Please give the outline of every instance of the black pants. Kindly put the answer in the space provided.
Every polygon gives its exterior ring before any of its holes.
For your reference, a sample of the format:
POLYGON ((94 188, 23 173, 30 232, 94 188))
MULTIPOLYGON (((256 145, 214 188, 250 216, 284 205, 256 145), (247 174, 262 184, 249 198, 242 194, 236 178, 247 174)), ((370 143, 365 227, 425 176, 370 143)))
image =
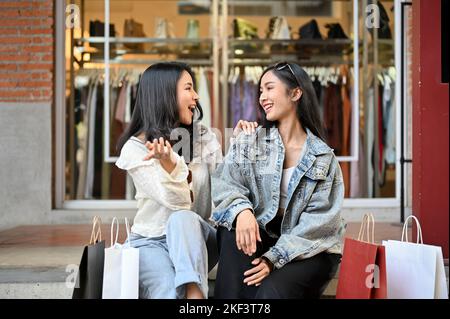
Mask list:
POLYGON ((260 229, 260 233, 262 242, 257 242, 257 250, 255 254, 251 256, 246 255, 237 249, 234 228, 230 231, 223 227, 218 227, 217 236, 219 251, 219 261, 214 293, 214 297, 218 299, 282 299, 305 298, 319 298, 334 275, 337 269, 341 256, 340 254, 329 254, 324 252, 312 257, 301 260, 294 260, 279 269, 275 269, 262 281, 261 285, 257 287, 248 285, 243 283, 244 277, 243 273, 254 266, 250 264, 253 259, 260 256, 267 251, 270 247, 274 245, 277 239, 271 238, 264 230, 260 229))

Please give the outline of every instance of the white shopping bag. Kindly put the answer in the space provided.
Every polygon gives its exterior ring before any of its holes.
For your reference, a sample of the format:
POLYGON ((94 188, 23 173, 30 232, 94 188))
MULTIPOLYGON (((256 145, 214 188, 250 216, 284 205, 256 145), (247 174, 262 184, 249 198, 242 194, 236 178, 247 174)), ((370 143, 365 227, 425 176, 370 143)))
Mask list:
POLYGON ((117 241, 119 230, 119 224, 116 218, 114 216, 111 227, 111 246, 105 250, 102 298, 105 299, 138 299, 139 261, 139 249, 131 247, 129 240, 130 233, 127 219, 125 217, 125 222, 127 233, 127 239, 123 245, 117 243, 117 241), (113 232, 114 224, 117 224, 115 239, 113 241, 113 232))
POLYGON ((393 240, 383 241, 383 245, 385 246, 386 258, 387 286, 387 298, 392 299, 448 299, 446 278, 445 274, 442 251, 441 247, 423 244, 422 231, 418 220, 415 216, 410 216, 405 220, 401 241, 397 241, 393 240), (417 243, 408 242, 407 233, 407 223, 411 217, 417 222, 417 243))

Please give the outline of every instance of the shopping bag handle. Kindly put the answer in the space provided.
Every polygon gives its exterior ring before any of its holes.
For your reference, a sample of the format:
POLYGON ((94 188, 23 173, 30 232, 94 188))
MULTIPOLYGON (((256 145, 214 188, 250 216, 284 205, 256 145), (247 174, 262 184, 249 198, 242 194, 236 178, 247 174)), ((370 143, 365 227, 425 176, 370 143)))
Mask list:
POLYGON ((372 213, 368 213, 363 216, 363 220, 361 224, 359 233, 358 237, 358 241, 363 241, 364 235, 367 229, 367 238, 366 242, 370 243, 374 243, 374 231, 375 225, 374 218, 372 213), (371 242, 370 239, 370 226, 372 226, 371 237, 371 242))
POLYGON ((91 235, 89 243, 91 245, 96 243, 100 241, 102 241, 101 230, 101 220, 99 216, 94 216, 92 224, 93 224, 92 227, 91 235))
POLYGON ((111 247, 113 247, 117 244, 119 229, 119 223, 117 218, 115 217, 114 217, 111 224, 111 247), (116 230, 115 239, 113 242, 113 231, 115 223, 117 225, 116 230))
POLYGON ((405 241, 408 242, 407 227, 409 219, 413 219, 416 223, 417 229, 417 238, 416 243, 418 243, 423 244, 423 240, 421 228, 420 224, 416 216, 411 215, 406 218, 406 219, 403 226, 401 241, 404 241, 404 238, 406 239, 405 241))
POLYGON ((130 242, 130 229, 127 217, 125 217, 125 224, 127 235, 127 239, 126 237, 125 243, 129 244, 127 245, 131 245, 130 242))

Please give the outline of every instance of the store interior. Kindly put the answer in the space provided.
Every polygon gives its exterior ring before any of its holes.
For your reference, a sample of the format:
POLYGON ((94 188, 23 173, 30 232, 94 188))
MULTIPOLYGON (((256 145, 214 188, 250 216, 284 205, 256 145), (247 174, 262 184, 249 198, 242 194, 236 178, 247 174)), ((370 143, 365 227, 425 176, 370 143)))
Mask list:
POLYGON ((345 198, 392 198, 396 196, 396 127, 394 42, 394 1, 378 1, 380 24, 378 28, 369 28, 367 17, 362 14, 372 0, 359 1, 358 37, 359 81, 355 81, 353 16, 355 2, 342 0, 336 1, 164 1, 142 0, 127 1, 109 0, 110 41, 109 50, 109 62, 105 64, 105 0, 77 0, 71 2, 80 9, 81 25, 66 31, 66 200, 134 199, 134 188, 128 176, 114 165, 117 139, 126 127, 132 113, 140 75, 149 65, 161 61, 183 61, 191 65, 196 75, 196 86, 204 113, 203 123, 222 132, 223 149, 227 150, 225 130, 234 126, 239 119, 252 121, 261 119, 260 110, 254 101, 257 90, 257 81, 264 67, 282 60, 293 61, 304 67, 314 84, 328 136, 327 142, 334 150, 340 161, 346 187, 345 198), (105 103, 105 66, 109 69, 108 103, 105 103), (359 100, 355 103, 354 93, 358 92, 359 100))

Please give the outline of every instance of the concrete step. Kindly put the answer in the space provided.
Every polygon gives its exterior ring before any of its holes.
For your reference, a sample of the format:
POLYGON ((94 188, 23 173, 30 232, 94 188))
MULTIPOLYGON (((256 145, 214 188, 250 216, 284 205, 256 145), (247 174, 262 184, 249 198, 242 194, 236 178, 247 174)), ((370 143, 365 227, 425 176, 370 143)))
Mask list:
MULTIPOLYGON (((70 278, 73 274, 73 270, 79 264, 86 239, 90 237, 91 225, 53 225, 51 226, 25 226, 6 231, 0 232, 0 299, 22 298, 27 299, 34 299, 41 298, 50 299, 71 298, 72 290, 70 278)), ((397 238, 402 228, 395 225, 379 224, 378 238, 374 239, 378 242, 384 239, 397 238)), ((338 272, 324 292, 323 298, 334 298, 338 281, 338 272)), ((359 225, 350 224, 347 231, 349 236, 354 237, 358 233, 359 225)), ((214 286, 215 272, 211 271, 209 278, 210 296, 214 295, 214 286)), ((108 247, 109 245, 109 226, 103 229, 108 247)), ((447 286, 449 283, 449 269, 447 260, 446 268, 447 286)), ((124 238, 124 234, 121 234, 121 242, 124 238)))
POLYGON ((0 248, 0 299, 52 299, 71 298, 72 292, 72 288, 66 284, 66 280, 73 272, 74 267, 78 267, 83 249, 83 247, 72 246, 66 247, 5 247, 0 248))
POLYGON ((32 269, 0 269, 0 299, 70 299, 72 295, 72 288, 68 287, 65 280, 66 276, 65 269, 51 268, 34 268, 32 269), (19 279, 13 281, 6 279, 12 277, 19 279))
MULTIPOLYGON (((58 267, 13 267, 15 268, 3 267, 0 268, 0 299, 70 299, 72 295, 73 290, 69 276, 73 274, 72 268, 57 266, 58 267)), ((326 299, 331 298, 335 298, 338 281, 338 274, 336 274, 327 287, 322 297, 326 299)), ((214 293, 214 279, 209 279, 209 297, 213 297, 214 293)), ((447 282, 447 288, 449 285, 449 266, 445 267, 447 282)))

